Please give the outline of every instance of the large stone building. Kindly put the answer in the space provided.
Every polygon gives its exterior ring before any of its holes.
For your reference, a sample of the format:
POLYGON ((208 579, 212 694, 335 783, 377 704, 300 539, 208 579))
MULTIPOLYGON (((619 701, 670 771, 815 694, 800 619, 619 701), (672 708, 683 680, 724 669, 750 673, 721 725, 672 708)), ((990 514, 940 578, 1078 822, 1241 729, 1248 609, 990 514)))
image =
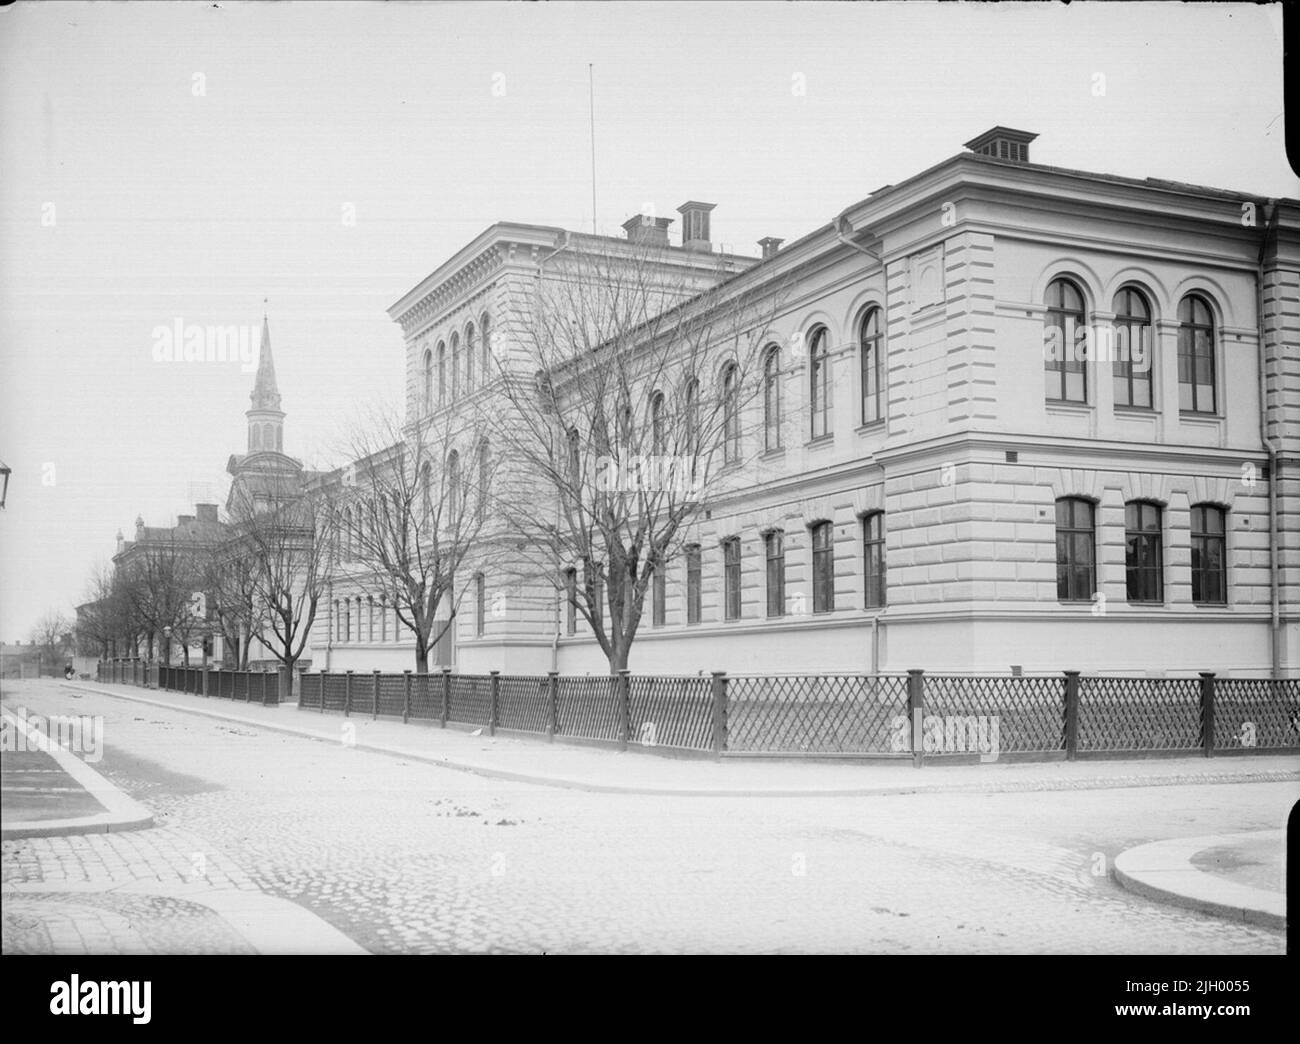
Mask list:
MULTIPOLYGON (((757 259, 712 250, 709 204, 684 204, 681 245, 667 245, 669 219, 640 216, 627 222, 628 240, 659 239, 666 285, 721 289, 780 300, 764 330, 764 391, 747 406, 753 463, 697 524, 694 552, 670 564, 656 612, 647 612, 630 659, 633 670, 1054 671, 1300 673, 1300 203, 1237 192, 1057 168, 1030 161, 1031 134, 998 126, 946 161, 872 194, 789 246, 767 238, 757 259)), ((565 256, 612 249, 612 239, 523 224, 494 224, 389 309, 405 336, 408 421, 492 394, 486 375, 514 352, 513 303, 565 256)), ((602 672, 606 660, 554 581, 512 588, 495 612, 505 582, 487 570, 462 606, 441 659, 460 670, 602 672)), ((341 582, 312 634, 312 662, 335 669, 409 669, 411 648, 383 608, 341 582)))

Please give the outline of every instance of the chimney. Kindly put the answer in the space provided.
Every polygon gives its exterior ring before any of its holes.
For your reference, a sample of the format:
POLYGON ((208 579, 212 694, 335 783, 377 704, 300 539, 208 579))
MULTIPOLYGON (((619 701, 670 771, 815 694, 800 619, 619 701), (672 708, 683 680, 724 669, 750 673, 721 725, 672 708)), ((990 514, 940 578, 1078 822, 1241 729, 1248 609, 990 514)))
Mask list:
POLYGON ((716 204, 693 201, 689 201, 676 208, 682 215, 682 245, 684 249, 709 252, 713 249, 710 236, 710 212, 715 209, 716 204))
POLYGON ((1035 133, 997 126, 965 143, 965 147, 980 155, 1014 162, 1029 163, 1029 144, 1039 135, 1035 133))
POLYGON ((218 523, 218 505, 214 504, 204 503, 196 505, 197 516, 199 523, 218 523))
POLYGON ((185 525, 190 524, 195 522, 195 516, 191 515, 179 515, 177 518, 177 526, 178 528, 185 525))
POLYGON ((668 227, 675 220, 668 218, 657 218, 643 214, 638 214, 623 223, 621 227, 625 230, 629 242, 663 246, 669 246, 668 227))
POLYGON ((765 260, 775 256, 783 243, 783 239, 772 237, 766 237, 757 241, 762 251, 761 257, 765 260))

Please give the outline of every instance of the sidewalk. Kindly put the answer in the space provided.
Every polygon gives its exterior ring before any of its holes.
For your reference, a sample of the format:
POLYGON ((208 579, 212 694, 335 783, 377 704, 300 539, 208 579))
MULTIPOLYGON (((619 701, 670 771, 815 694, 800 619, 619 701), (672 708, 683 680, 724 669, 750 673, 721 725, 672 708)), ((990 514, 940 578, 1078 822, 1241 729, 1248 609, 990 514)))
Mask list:
POLYGON ((64 749, 7 709, 2 711, 6 729, 24 749, 5 751, 0 757, 4 822, 0 826, 0 839, 9 839, 141 829, 153 825, 153 817, 149 810, 120 792, 72 752, 64 749))
POLYGON ((1123 887, 1147 897, 1234 920, 1277 929, 1286 928, 1285 863, 1285 831, 1279 830, 1177 839, 1151 843, 1130 849, 1116 857, 1113 875, 1123 887))
POLYGON ((169 829, 155 829, 152 812, 126 795, 68 749, 47 741, 38 730, 4 707, 5 726, 23 747, 0 754, 5 852, 3 894, 3 949, 9 953, 46 954, 336 954, 363 954, 367 952, 336 928, 294 902, 264 893, 234 867, 215 857, 209 862, 201 846, 169 829), (68 868, 54 878, 33 879, 33 845, 52 845, 62 852, 58 865, 68 868), (66 838, 88 834, 80 849, 66 838), (97 858, 83 861, 84 843, 97 858))
POLYGON ((928 765, 918 770, 908 761, 745 758, 713 759, 665 756, 632 749, 626 752, 515 735, 474 735, 460 728, 440 729, 436 723, 394 721, 300 709, 297 704, 269 707, 162 690, 98 683, 64 683, 63 687, 198 714, 216 719, 417 760, 502 780, 599 792, 677 796, 820 797, 955 791, 1000 792, 1095 789, 1213 783, 1300 781, 1295 757, 1281 756, 1031 762, 1004 762, 970 765, 928 765))

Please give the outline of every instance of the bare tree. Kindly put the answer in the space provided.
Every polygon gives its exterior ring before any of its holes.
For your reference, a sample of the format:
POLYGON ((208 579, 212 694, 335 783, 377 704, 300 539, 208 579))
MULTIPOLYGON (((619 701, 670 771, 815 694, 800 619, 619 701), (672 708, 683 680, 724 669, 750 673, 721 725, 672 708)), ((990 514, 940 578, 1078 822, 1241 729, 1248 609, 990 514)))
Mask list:
POLYGON ((251 577, 255 601, 264 611, 265 629, 258 637, 287 671, 285 683, 292 686, 292 673, 306 645, 329 575, 329 559, 337 509, 328 493, 320 489, 302 491, 297 476, 265 477, 256 487, 243 489, 232 506, 230 543, 240 545, 252 564, 251 577))
POLYGON ((189 663, 189 643, 201 624, 191 610, 194 594, 202 589, 199 549, 193 541, 177 538, 175 534, 135 544, 120 570, 123 587, 131 612, 141 635, 144 655, 152 656, 155 648, 161 645, 169 628, 173 638, 182 644, 184 662, 189 663))
POLYGON ((738 485, 759 446, 745 431, 753 426, 768 326, 779 304, 774 293, 748 297, 724 283, 702 291, 687 278, 666 277, 661 250, 619 246, 578 254, 517 308, 518 357, 503 365, 500 386, 508 407, 492 407, 505 464, 494 505, 509 531, 523 535, 519 549, 537 576, 547 578, 587 621, 613 672, 626 667, 651 586, 681 556, 710 501, 738 485))
POLYGON ((46 611, 37 622, 30 632, 30 639, 33 645, 37 647, 43 665, 48 664, 52 669, 71 652, 70 637, 72 630, 72 623, 62 611, 50 609, 46 611))
POLYGON ((127 647, 127 641, 139 631, 130 615, 130 606, 123 584, 108 565, 101 565, 93 571, 87 585, 85 603, 77 608, 76 635, 78 650, 81 655, 93 655, 106 658, 112 655, 117 646, 127 647))
POLYGON ((383 411, 358 427, 346 449, 354 464, 343 471, 337 574, 381 605, 393 608, 399 621, 414 637, 415 672, 428 673, 430 653, 453 625, 465 590, 455 579, 470 558, 482 564, 486 545, 479 540, 488 516, 488 497, 495 466, 490 440, 471 414, 447 409, 417 419, 403 429, 383 411))
POLYGON ((263 608, 257 599, 256 570, 257 560, 248 540, 237 535, 223 541, 204 556, 201 567, 203 585, 208 594, 210 625, 213 632, 222 635, 226 662, 235 669, 247 670, 252 636, 261 632, 266 622, 263 608))

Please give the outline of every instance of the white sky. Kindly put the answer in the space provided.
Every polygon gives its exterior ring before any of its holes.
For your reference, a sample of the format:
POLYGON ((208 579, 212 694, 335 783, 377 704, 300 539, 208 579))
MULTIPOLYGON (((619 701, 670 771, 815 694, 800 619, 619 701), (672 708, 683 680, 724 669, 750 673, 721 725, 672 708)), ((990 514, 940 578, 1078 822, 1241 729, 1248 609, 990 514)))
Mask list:
POLYGON ((610 233, 648 203, 666 217, 685 199, 714 201, 713 238, 749 254, 763 235, 798 238, 873 191, 961 151, 961 143, 997 123, 1038 132, 1035 161, 1138 177, 1155 176, 1268 195, 1300 196, 1284 155, 1280 8, 1232 4, 635 4, 545 5, 221 4, 22 4, 0 9, 0 457, 14 470, 0 524, 0 640, 23 639, 47 606, 72 612, 93 566, 111 557, 118 528, 131 536, 136 515, 157 526, 191 511, 193 482, 224 498, 226 457, 243 449, 251 376, 232 363, 154 363, 152 329, 161 324, 259 324, 266 295, 286 425, 285 450, 317 466, 339 464, 338 439, 359 408, 387 400, 400 410, 403 342, 384 309, 472 237, 497 219, 591 228, 587 62, 594 63, 599 230, 610 233), (355 206, 355 228, 342 224, 343 204, 355 206))

